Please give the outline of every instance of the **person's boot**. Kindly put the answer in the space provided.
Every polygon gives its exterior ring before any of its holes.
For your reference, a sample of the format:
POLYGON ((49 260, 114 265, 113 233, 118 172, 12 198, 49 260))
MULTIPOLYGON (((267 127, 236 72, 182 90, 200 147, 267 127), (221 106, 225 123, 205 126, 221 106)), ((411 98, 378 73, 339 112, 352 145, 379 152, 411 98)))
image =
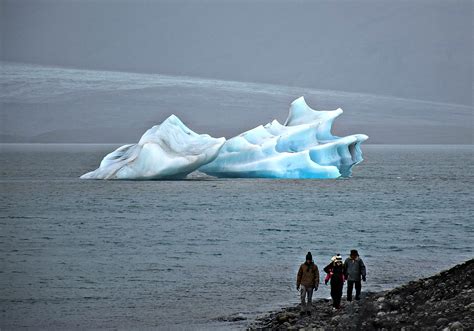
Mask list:
POLYGON ((301 308, 300 313, 301 316, 304 316, 306 313, 305 305, 301 304, 301 308))

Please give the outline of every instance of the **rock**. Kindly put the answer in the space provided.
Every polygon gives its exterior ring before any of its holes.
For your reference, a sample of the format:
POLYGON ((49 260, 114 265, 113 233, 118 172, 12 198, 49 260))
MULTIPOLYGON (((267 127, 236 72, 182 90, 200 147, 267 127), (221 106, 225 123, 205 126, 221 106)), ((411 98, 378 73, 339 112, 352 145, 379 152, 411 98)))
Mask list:
POLYGON ((388 311, 390 306, 390 304, 386 302, 384 302, 380 303, 377 307, 377 310, 384 311, 388 311))
POLYGON ((373 325, 378 329, 382 328, 381 327, 380 319, 379 318, 375 318, 373 321, 373 325))
POLYGON ((215 320, 219 321, 230 322, 234 322, 246 320, 247 318, 241 314, 234 314, 236 315, 224 316, 219 317, 215 320))
POLYGON ((464 328, 462 324, 458 321, 454 322, 449 325, 449 330, 463 330, 464 328))
POLYGON ((289 321, 290 319, 294 319, 297 318, 297 315, 293 313, 285 312, 277 316, 277 320, 279 323, 283 323, 289 321))
POLYGON ((423 285, 427 287, 431 286, 433 282, 432 279, 428 279, 424 281, 423 284, 423 285))
POLYGON ((337 325, 337 323, 338 325, 341 318, 340 316, 335 316, 331 318, 331 321, 332 323, 337 325))
POLYGON ((391 301, 390 302, 389 304, 392 310, 399 309, 400 307, 400 301, 399 299, 395 299, 391 301))
POLYGON ((438 320, 437 318, 436 325, 436 326, 440 327, 444 325, 447 325, 449 321, 447 318, 439 318, 438 320))

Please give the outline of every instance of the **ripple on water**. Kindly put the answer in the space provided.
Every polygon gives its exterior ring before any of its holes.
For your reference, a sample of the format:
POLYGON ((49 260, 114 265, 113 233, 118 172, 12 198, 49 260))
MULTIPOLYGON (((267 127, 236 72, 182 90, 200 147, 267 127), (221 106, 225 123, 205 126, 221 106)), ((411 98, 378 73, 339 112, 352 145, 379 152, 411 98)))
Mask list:
MULTIPOLYGON (((82 150, 72 158, 56 152, 57 173, 50 173, 49 153, 36 153, 19 180, 2 179, 2 189, 9 193, 2 198, 0 248, 0 323, 7 323, 6 328, 16 326, 47 328, 113 328, 196 325, 202 326, 229 325, 213 319, 242 313, 250 319, 257 312, 299 301, 294 285, 297 269, 307 251, 311 251, 321 269, 335 253, 347 254, 351 248, 358 248, 368 268, 368 282, 363 284, 365 290, 381 290, 436 272, 473 256, 472 236, 474 208, 470 200, 474 176, 465 173, 464 165, 472 161, 464 150, 458 154, 449 149, 417 148, 367 146, 364 163, 355 169, 353 179, 339 181, 218 180, 167 182, 83 182, 68 174, 81 174, 91 158, 100 159, 107 149, 89 153, 82 150), (63 178, 36 177, 36 171, 63 178)), ((10 153, 8 168, 25 159, 25 155, 10 153)), ((315 297, 329 297, 329 288, 321 286, 315 297)), ((16 169, 5 169, 10 174, 16 169)))

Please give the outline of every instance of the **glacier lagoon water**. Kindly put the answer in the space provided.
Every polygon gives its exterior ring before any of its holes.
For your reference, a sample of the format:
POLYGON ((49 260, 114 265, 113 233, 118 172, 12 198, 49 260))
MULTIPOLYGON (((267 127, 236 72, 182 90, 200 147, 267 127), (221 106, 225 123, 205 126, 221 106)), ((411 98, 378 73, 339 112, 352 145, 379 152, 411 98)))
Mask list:
MULTIPOLYGON (((365 145, 363 166, 356 168, 351 179, 325 180, 214 179, 202 175, 183 181, 82 181, 77 177, 95 165, 112 146, 94 145, 1 145, 0 262, 0 327, 8 329, 18 327, 43 328, 141 328, 200 329, 244 328, 249 321, 229 323, 218 320, 237 314, 252 319, 257 314, 299 301, 294 286, 297 267, 309 249, 321 268, 337 251, 345 255, 352 248, 358 248, 368 267, 368 280, 363 289, 377 290, 389 288, 424 275, 429 275, 473 256, 473 146, 397 146, 365 145)), ((329 297, 328 288, 321 284, 315 298, 329 297)))

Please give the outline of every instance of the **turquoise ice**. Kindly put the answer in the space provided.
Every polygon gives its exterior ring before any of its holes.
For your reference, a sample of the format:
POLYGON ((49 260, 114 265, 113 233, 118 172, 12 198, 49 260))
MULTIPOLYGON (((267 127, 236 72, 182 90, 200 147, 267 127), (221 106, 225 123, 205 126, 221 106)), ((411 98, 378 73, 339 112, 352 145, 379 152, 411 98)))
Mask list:
POLYGON ((209 175, 218 177, 291 178, 295 179, 304 178, 329 178, 350 177, 352 173, 352 167, 362 161, 361 143, 369 138, 363 134, 356 134, 343 137, 338 137, 331 134, 331 130, 334 119, 343 113, 342 109, 327 111, 319 111, 312 109, 306 104, 304 97, 300 97, 291 103, 288 117, 284 125, 275 120, 269 124, 252 129, 226 141, 215 160, 203 166, 199 170, 209 175))

